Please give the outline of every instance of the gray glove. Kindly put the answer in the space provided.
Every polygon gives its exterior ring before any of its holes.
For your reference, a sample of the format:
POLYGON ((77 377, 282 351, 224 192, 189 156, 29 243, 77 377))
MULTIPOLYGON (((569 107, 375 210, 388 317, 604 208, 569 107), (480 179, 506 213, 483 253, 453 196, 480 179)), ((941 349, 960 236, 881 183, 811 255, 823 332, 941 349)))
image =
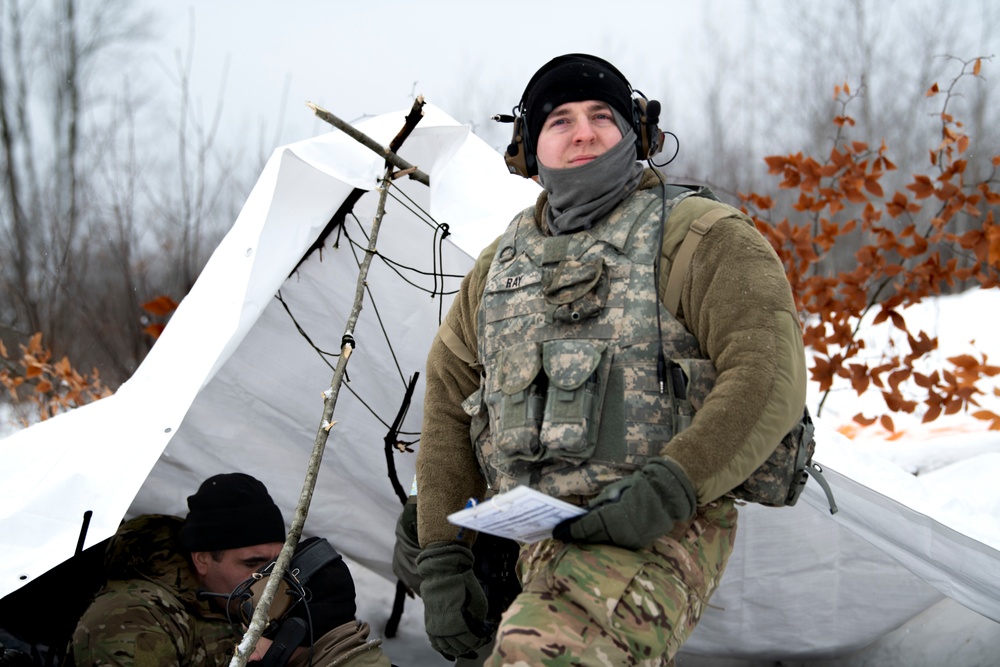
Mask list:
POLYGON ((397 577, 411 592, 419 594, 421 581, 416 568, 416 560, 421 551, 417 531, 417 525, 416 502, 407 502, 397 521, 395 532, 396 540, 394 546, 392 560, 392 570, 397 577))
POLYGON ((687 520, 693 516, 696 508, 696 496, 693 486, 680 465, 668 458, 652 460, 632 475, 608 486, 589 503, 590 510, 584 515, 563 521, 554 528, 553 536, 560 541, 611 544, 630 549, 646 547, 659 537, 672 531, 674 520, 687 520))
POLYGON ((417 558, 417 570, 422 579, 419 590, 425 606, 425 628, 433 648, 449 660, 454 660, 455 656, 475 657, 475 650, 489 643, 492 629, 485 620, 488 608, 487 600, 481 585, 473 573, 474 556, 468 546, 455 542, 437 542, 427 546, 417 558))

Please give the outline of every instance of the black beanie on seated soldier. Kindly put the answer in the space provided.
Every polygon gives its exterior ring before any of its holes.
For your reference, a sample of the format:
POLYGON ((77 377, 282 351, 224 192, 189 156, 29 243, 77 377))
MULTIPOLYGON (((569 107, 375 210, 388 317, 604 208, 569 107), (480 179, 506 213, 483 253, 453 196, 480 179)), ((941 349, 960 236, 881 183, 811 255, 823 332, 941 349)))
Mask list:
POLYGON ((623 76, 614 66, 598 58, 584 54, 570 54, 555 58, 538 70, 526 88, 523 113, 531 146, 536 148, 541 129, 550 112, 564 103, 595 100, 607 103, 631 126, 633 122, 632 99, 631 87, 623 76))
POLYGON ((182 548, 190 552, 219 551, 285 541, 285 525, 280 510, 272 499, 263 483, 251 476, 243 473, 228 473, 213 476, 203 482, 196 493, 187 498, 189 512, 178 534, 178 541, 182 548))

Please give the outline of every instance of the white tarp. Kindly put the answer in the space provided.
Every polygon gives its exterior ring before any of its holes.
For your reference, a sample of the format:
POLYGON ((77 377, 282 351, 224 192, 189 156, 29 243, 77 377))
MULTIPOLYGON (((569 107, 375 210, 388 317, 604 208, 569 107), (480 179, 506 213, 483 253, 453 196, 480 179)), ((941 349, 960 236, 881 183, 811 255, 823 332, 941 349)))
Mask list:
MULTIPOLYGON (((292 274, 292 270, 353 188, 374 189, 384 167, 379 157, 338 131, 276 150, 235 223, 138 372, 113 396, 0 440, 0 596, 9 594, 73 554, 85 510, 93 513, 86 546, 111 536, 125 512, 186 513, 185 499, 206 476, 237 469, 264 480, 289 521, 299 494, 335 361, 316 350, 337 353, 355 293, 357 270, 376 205, 377 192, 366 193, 340 228, 292 274)), ((707 655, 756 657, 831 656, 854 650, 903 624, 946 596, 1000 622, 1000 576, 996 530, 979 535, 973 526, 999 518, 973 515, 960 527, 923 510, 918 479, 836 447, 836 435, 822 440, 817 458, 827 465, 841 511, 831 518, 815 482, 798 508, 775 510, 749 506, 742 514, 737 547, 720 590, 686 650, 707 655)), ((389 579, 394 522, 401 506, 388 477, 384 442, 412 375, 421 374, 398 439, 409 442, 419 438, 425 353, 450 300, 431 293, 452 292, 482 246, 494 237, 515 212, 534 201, 536 185, 508 174, 500 156, 444 113, 428 105, 424 119, 399 153, 431 176, 431 188, 400 178, 405 197, 391 200, 380 235, 348 370, 350 385, 342 390, 305 532, 327 536, 349 558, 389 579), (449 229, 449 237, 412 211, 417 206, 449 229)), ((405 111, 360 122, 358 128, 386 145, 402 126, 405 111)), ((413 473, 414 453, 393 453, 397 480, 407 492, 413 473)))

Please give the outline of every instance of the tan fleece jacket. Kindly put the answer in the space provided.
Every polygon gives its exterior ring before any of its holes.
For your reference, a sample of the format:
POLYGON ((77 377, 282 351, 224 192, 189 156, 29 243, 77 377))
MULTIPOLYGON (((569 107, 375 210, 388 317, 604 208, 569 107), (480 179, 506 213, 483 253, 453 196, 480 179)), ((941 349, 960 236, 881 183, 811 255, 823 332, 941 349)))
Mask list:
MULTIPOLYGON (((683 285, 678 315, 717 367, 718 381, 689 427, 666 444, 662 453, 680 463, 697 491, 699 505, 710 502, 739 485, 765 460, 801 416, 806 394, 805 359, 800 329, 791 292, 781 264, 770 245, 739 210, 729 207, 733 213, 715 223, 698 247, 683 285)), ((449 344, 439 334, 434 338, 427 362, 423 428, 417 460, 418 530, 421 545, 457 539, 457 528, 447 522, 446 515, 462 508, 469 497, 483 498, 485 487, 469 437, 469 419, 460 405, 479 385, 479 366, 462 360, 454 352, 463 346, 474 354, 478 348, 477 313, 483 287, 497 242, 485 249, 464 281, 442 327, 449 344)), ((661 292, 673 258, 691 223, 707 210, 726 205, 701 197, 687 197, 674 208, 665 229, 661 267, 661 292)), ((652 170, 646 170, 639 189, 654 187, 660 182, 652 170)), ((544 191, 536 204, 535 219, 538 224, 547 199, 544 191)))

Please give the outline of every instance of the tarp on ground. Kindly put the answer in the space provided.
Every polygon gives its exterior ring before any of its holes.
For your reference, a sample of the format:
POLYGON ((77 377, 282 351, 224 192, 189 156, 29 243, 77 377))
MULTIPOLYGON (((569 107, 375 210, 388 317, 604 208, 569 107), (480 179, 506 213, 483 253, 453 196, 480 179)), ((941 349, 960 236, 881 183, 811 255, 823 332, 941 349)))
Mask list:
MULTIPOLYGON (((384 160, 339 131, 276 149, 235 223, 135 375, 111 397, 31 427, 0 441, 0 597, 19 589, 73 554, 87 513, 86 547, 111 535, 123 517, 145 512, 186 513, 185 500, 206 476, 238 469, 264 481, 289 520, 300 493, 321 412, 356 290, 358 266, 375 211, 384 160), (314 252, 308 251, 354 190, 368 191, 314 252)), ((408 492, 419 438, 425 355, 454 290, 481 247, 498 234, 513 214, 534 201, 538 186, 508 173, 499 154, 442 111, 431 106, 399 155, 432 176, 430 189, 406 178, 396 181, 381 228, 351 357, 305 530, 328 538, 351 559, 390 580, 394 522, 401 506, 394 483, 408 492), (404 406, 408 385, 415 387, 407 410, 404 406)), ((959 527, 921 507, 919 482, 900 470, 825 444, 816 457, 825 464, 841 511, 832 517, 814 482, 798 507, 778 510, 749 506, 742 513, 737 546, 721 588, 686 650, 708 655, 776 658, 841 655, 872 642, 947 596, 1000 622, 1000 546, 970 527, 999 518, 973 515, 959 527)), ((366 120, 356 126, 384 145, 401 129, 405 110, 366 120)))

